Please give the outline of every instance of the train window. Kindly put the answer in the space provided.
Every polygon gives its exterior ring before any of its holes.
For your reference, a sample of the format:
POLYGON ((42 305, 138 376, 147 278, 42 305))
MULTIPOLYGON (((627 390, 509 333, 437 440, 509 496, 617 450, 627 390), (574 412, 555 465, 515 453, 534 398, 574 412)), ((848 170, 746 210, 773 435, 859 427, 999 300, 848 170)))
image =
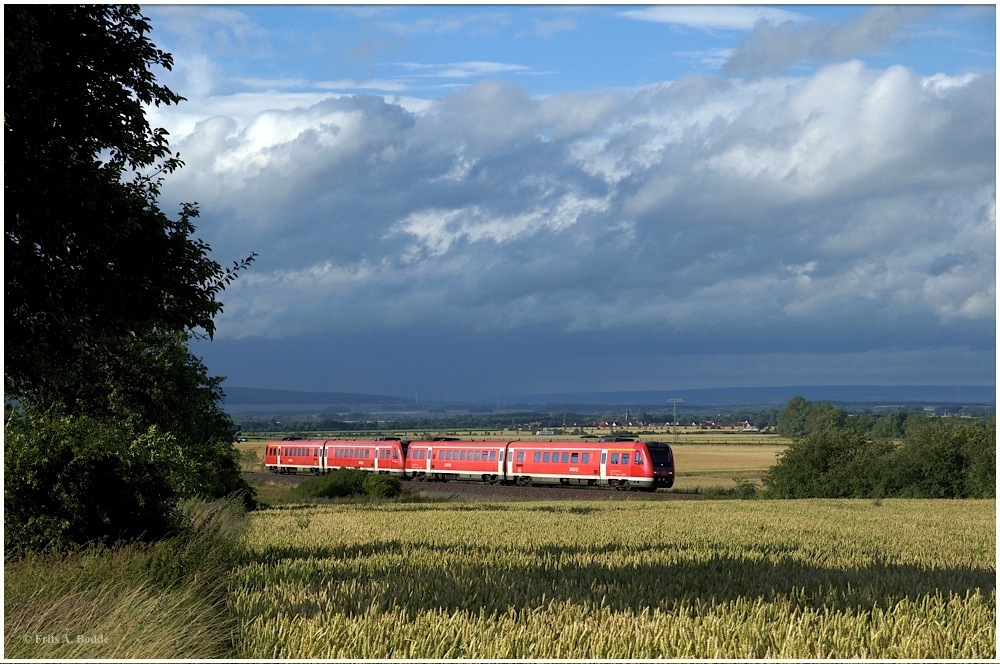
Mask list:
POLYGON ((562 463, 569 463, 569 453, 565 452, 561 454, 561 459, 562 463))
POLYGON ((399 451, 395 449, 393 449, 392 452, 392 458, 394 459, 398 459, 399 457, 399 451))
POLYGON ((611 458, 611 463, 614 464, 618 464, 619 462, 619 454, 617 453, 612 453, 611 458))
POLYGON ((368 449, 364 450, 364 458, 370 458, 370 450, 366 450, 368 449))
POLYGON ((630 454, 626 453, 623 453, 621 459, 622 464, 629 464, 630 458, 630 454))
POLYGON ((473 456, 473 460, 477 461, 481 460, 481 451, 475 451, 473 456))
POLYGON ((535 452, 534 455, 534 461, 536 462, 540 462, 541 460, 541 452, 535 452))
POLYGON ((460 460, 466 460, 467 458, 467 452, 464 450, 462 450, 460 454, 460 460))
POLYGON ((601 463, 604 464, 606 463, 607 452, 602 452, 601 455, 601 463))
POLYGON ((578 463, 579 459, 579 453, 573 452, 575 453, 571 453, 571 463, 578 463))
POLYGON ((638 451, 635 454, 635 461, 634 461, 636 465, 642 465, 643 461, 642 453, 638 451))
POLYGON ((504 452, 502 449, 499 454, 499 460, 502 461, 504 460, 504 452))
POLYGON ((522 451, 518 451, 517 454, 517 461, 519 462, 523 462, 525 453, 522 451))
POLYGON ((491 461, 495 461, 496 459, 497 454, 495 450, 489 452, 489 460, 491 461))
POLYGON ((590 454, 588 453, 582 453, 582 457, 581 459, 582 463, 586 464, 589 463, 589 458, 590 454))
POLYGON ((543 462, 546 463, 550 462, 550 453, 548 452, 544 452, 543 455, 543 462))

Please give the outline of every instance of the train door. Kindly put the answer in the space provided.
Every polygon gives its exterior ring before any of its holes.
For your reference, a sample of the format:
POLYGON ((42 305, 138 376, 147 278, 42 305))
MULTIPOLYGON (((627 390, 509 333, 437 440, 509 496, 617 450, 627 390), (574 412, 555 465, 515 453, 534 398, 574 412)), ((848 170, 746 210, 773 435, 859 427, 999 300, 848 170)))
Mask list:
POLYGON ((426 449, 426 472, 429 478, 432 468, 432 464, 433 452, 434 448, 429 445, 426 449))
POLYGON ((603 485, 608 483, 608 473, 607 468, 609 452, 606 448, 605 449, 600 450, 600 478, 599 483, 603 485))
POLYGON ((373 471, 377 473, 380 469, 380 461, 381 447, 376 446, 374 450, 374 460, 373 471))

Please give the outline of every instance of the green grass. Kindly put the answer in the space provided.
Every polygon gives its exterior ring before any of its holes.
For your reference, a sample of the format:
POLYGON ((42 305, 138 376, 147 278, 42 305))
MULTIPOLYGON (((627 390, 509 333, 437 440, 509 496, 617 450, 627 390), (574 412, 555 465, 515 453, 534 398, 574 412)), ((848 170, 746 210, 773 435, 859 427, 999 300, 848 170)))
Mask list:
POLYGON ((238 657, 287 658, 992 658, 995 654, 995 501, 634 501, 347 505, 302 507, 293 528, 286 509, 255 513, 246 535, 247 559, 237 572, 230 607, 239 622, 238 657))
POLYGON ((174 538, 149 545, 120 546, 112 549, 92 548, 66 554, 7 559, 4 568, 4 652, 7 659, 28 658, 55 659, 205 658, 224 657, 232 652, 233 617, 228 612, 229 575, 241 551, 238 538, 247 521, 238 501, 209 503, 192 501, 182 505, 191 527, 174 538))

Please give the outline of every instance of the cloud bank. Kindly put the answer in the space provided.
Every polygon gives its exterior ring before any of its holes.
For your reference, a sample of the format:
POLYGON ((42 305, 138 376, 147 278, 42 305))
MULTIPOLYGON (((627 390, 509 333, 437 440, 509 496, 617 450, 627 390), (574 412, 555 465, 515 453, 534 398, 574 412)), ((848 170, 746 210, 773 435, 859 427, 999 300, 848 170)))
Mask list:
POLYGON ((749 81, 694 78, 636 89, 529 96, 513 84, 483 83, 416 108, 375 96, 330 96, 231 111, 231 98, 199 109, 207 116, 171 142, 187 164, 164 187, 167 199, 201 202, 204 238, 236 256, 257 250, 260 262, 226 292, 219 337, 271 337, 359 328, 449 326, 488 330, 541 326, 567 331, 637 328, 711 336, 722 343, 730 336, 775 352, 790 345, 814 352, 829 347, 913 346, 940 333, 973 343, 995 318, 995 80, 984 75, 919 77, 901 66, 877 71, 852 61, 820 69, 814 75, 749 81), (765 340, 781 329, 773 348, 765 340))

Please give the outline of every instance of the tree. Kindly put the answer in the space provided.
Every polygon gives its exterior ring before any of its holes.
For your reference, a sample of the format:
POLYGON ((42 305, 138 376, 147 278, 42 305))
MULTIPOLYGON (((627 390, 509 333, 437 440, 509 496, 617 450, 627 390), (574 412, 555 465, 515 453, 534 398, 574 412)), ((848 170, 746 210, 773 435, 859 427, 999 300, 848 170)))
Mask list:
POLYGON ((59 542, 157 536, 171 523, 171 507, 179 496, 197 494, 216 496, 249 489, 239 476, 230 441, 230 421, 218 405, 221 379, 211 378, 185 345, 191 335, 214 336, 214 317, 223 310, 218 296, 255 255, 224 268, 209 257, 210 246, 195 237, 196 206, 184 203, 174 219, 158 208, 161 178, 183 165, 178 155, 170 153, 165 130, 150 127, 144 110, 151 105, 176 104, 183 98, 156 82, 154 68, 172 68, 172 58, 149 40, 150 23, 134 6, 5 5, 5 393, 20 402, 22 411, 7 428, 5 497, 17 506, 15 536, 30 549, 41 541, 59 542), (136 504, 149 527, 133 524, 120 505, 136 504), (73 483, 61 474, 67 466, 77 470, 81 481, 73 483), (22 477, 48 478, 31 486, 22 477), (49 484, 60 488, 40 499, 49 484))
POLYGON ((149 127, 144 106, 178 103, 182 98, 156 82, 151 67, 171 68, 171 56, 155 48, 147 35, 151 27, 135 6, 5 5, 5 391, 23 400, 49 403, 66 396, 65 386, 85 381, 105 360, 108 345, 123 335, 142 335, 154 329, 202 330, 210 337, 214 331, 213 317, 223 309, 216 297, 249 260, 226 270, 208 257, 210 246, 193 237, 197 208, 185 204, 175 220, 160 211, 156 201, 162 175, 182 166, 178 156, 170 154, 164 130, 149 127))

